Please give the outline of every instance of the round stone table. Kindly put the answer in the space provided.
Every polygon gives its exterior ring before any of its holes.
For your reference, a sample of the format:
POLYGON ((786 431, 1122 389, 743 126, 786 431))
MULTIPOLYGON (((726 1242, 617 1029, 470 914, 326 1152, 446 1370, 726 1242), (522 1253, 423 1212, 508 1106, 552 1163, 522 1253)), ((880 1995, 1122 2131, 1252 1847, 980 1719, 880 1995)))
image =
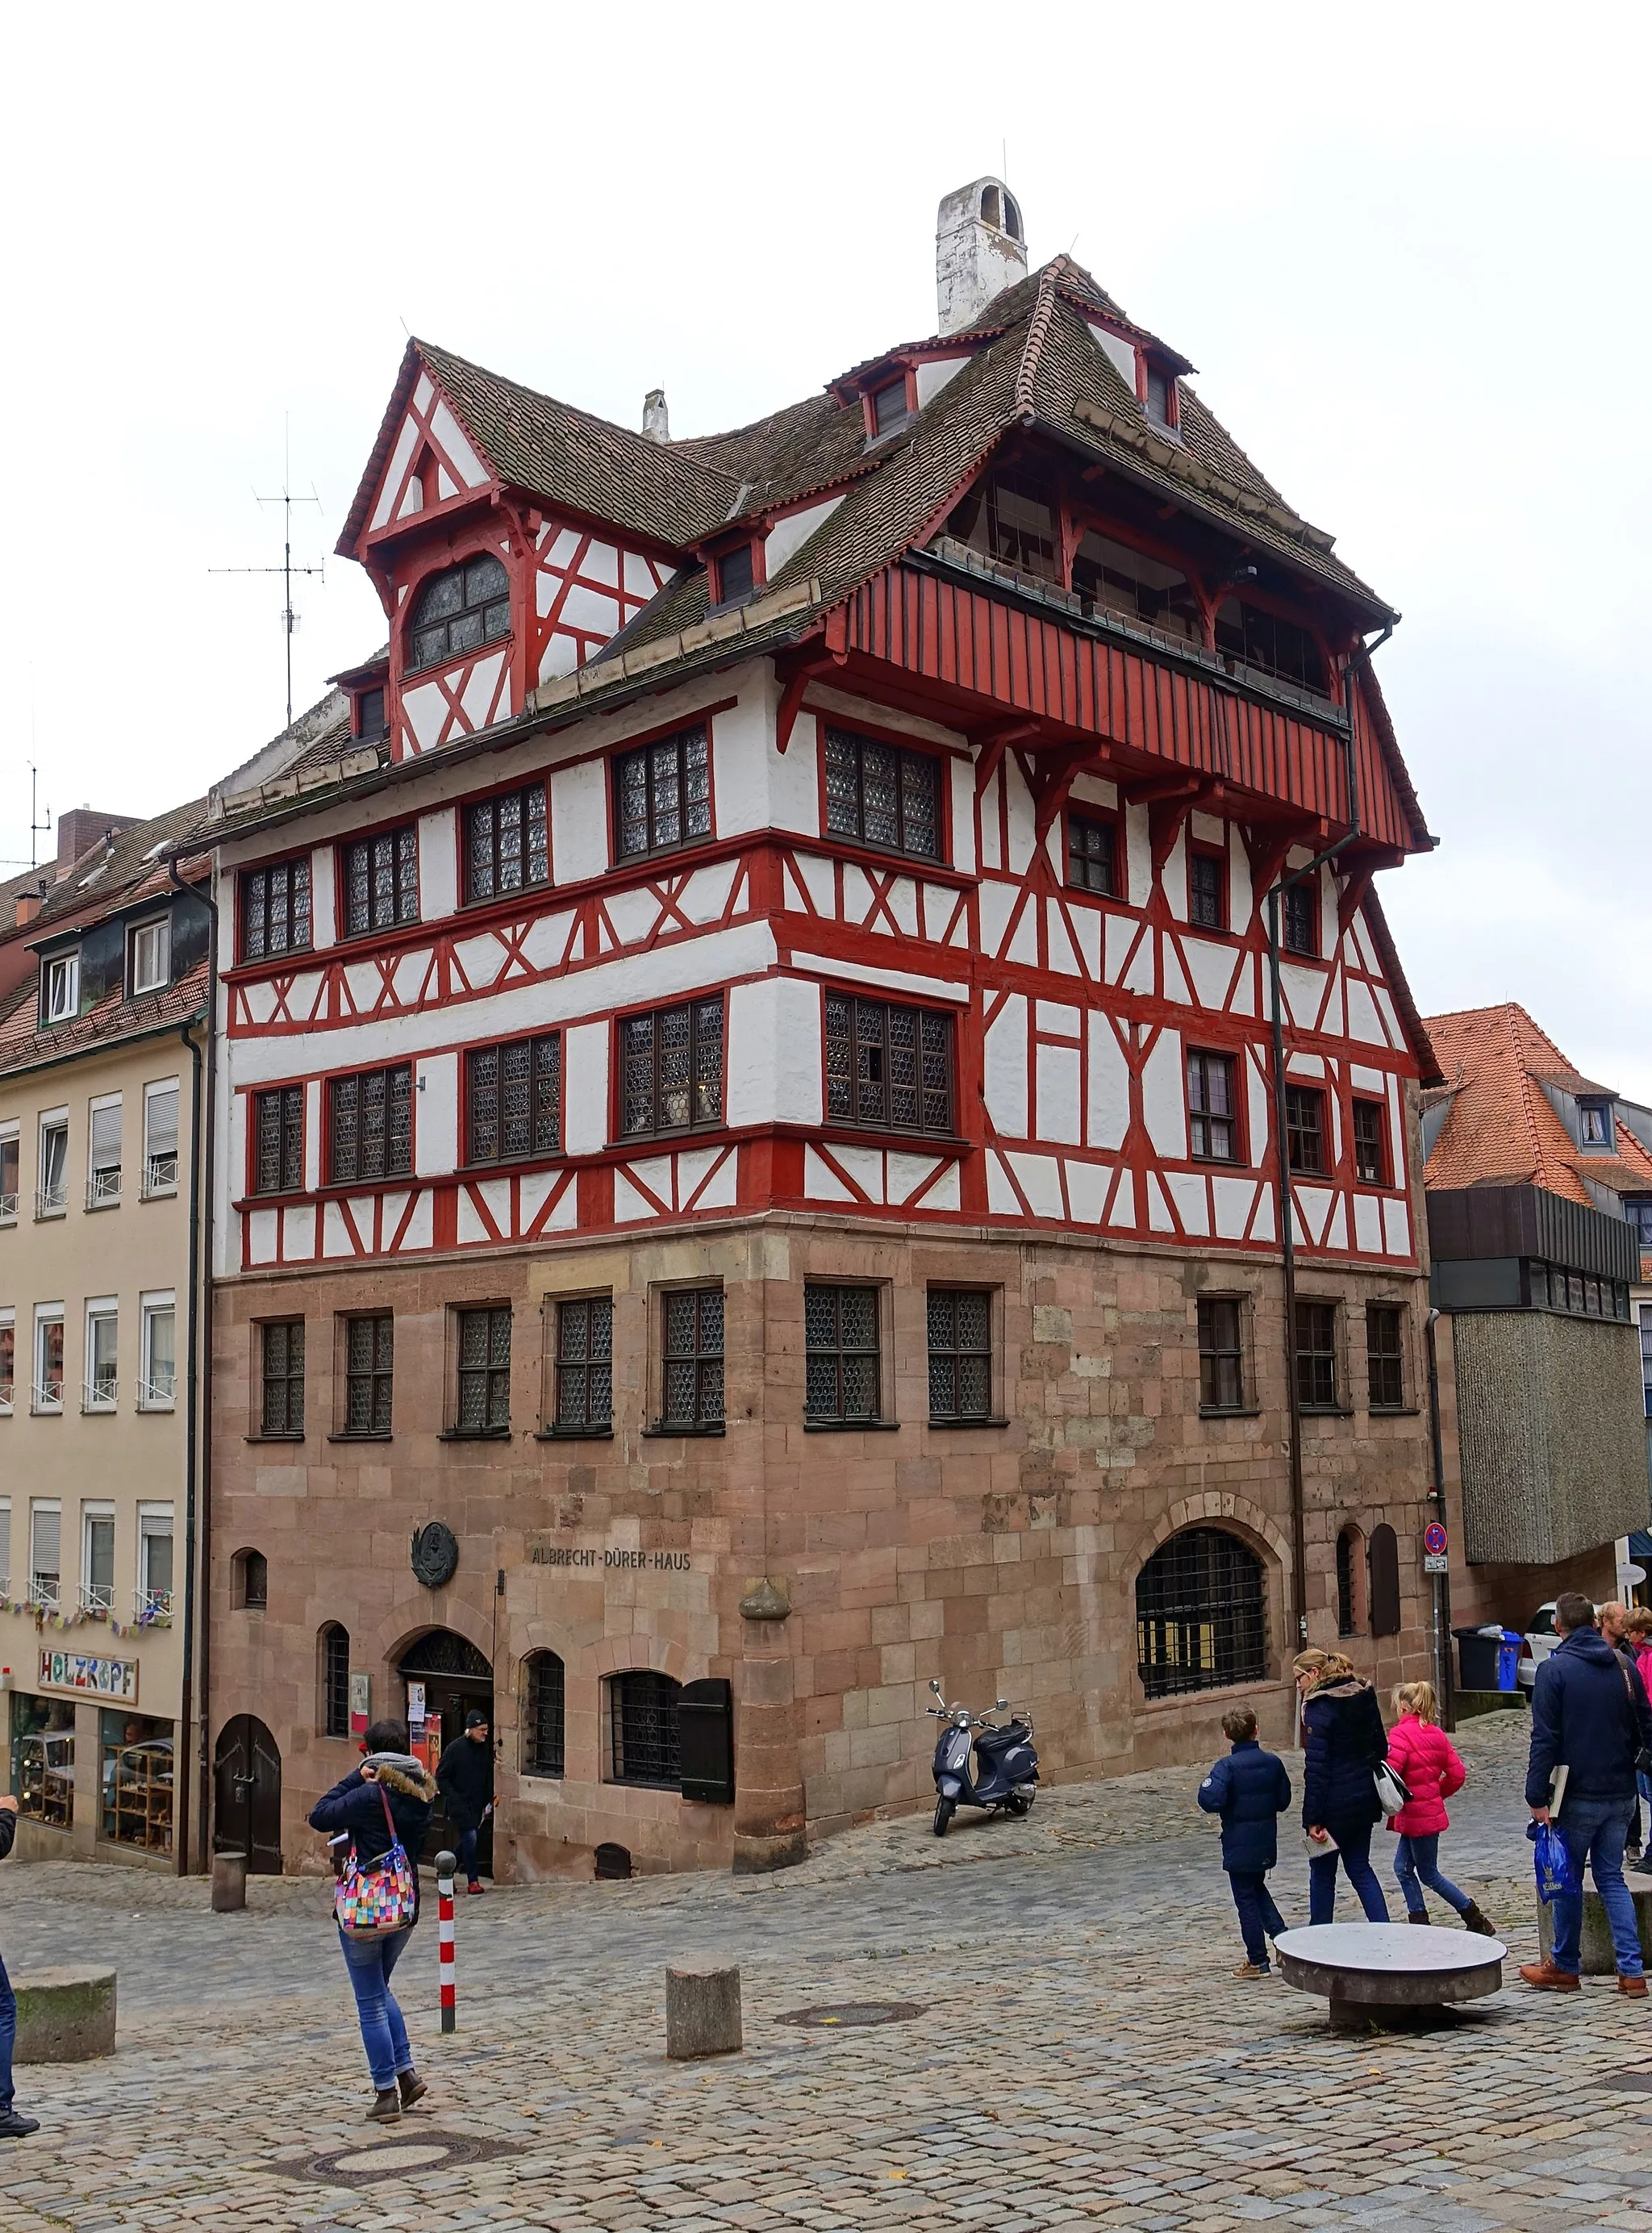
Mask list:
POLYGON ((1359 1922, 1290 1930, 1273 1941, 1281 1974, 1288 1985, 1329 1999, 1331 2028, 1351 2029, 1403 2022, 1408 2016, 1499 1991, 1506 1949, 1500 1942, 1460 1930, 1359 1922))

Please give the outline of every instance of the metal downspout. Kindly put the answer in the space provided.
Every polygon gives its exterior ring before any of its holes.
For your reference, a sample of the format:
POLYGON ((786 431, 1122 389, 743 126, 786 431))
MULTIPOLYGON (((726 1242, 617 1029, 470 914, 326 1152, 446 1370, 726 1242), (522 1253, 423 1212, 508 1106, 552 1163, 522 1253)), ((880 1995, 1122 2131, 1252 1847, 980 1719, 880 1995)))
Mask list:
MULTIPOLYGON (((1455 1680, 1451 1647, 1449 1571, 1434 1574, 1434 1685, 1441 1715, 1441 1725, 1448 1733, 1455 1728, 1455 1680)), ((1430 1307, 1425 1324, 1431 1445, 1434 1480, 1428 1498, 1435 1503, 1439 1520, 1449 1528, 1446 1498, 1436 1329, 1440 1311, 1430 1307)))

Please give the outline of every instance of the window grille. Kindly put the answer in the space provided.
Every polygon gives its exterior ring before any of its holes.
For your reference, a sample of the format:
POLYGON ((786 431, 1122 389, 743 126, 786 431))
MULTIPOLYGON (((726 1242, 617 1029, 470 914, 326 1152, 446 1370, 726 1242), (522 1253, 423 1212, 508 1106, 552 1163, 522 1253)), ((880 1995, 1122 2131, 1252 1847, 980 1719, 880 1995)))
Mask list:
POLYGON ((411 824, 348 843, 343 852, 345 929, 353 937, 420 920, 417 826, 411 824))
POLYGON ((1285 1091, 1285 1115, 1288 1164, 1291 1170, 1317 1174, 1325 1171, 1324 1139, 1324 1098, 1322 1091, 1288 1085, 1285 1091))
POLYGON ((565 1741, 565 1671, 563 1661, 554 1652, 543 1651, 533 1654, 527 1662, 526 1710, 522 1773, 531 1775, 559 1777, 564 1774, 565 1741))
POLYGON ((915 857, 940 860, 939 761, 935 758, 829 727, 826 733, 826 824, 828 834, 915 857))
POLYGON ((561 1302, 556 1307, 556 1426, 562 1430, 604 1430, 610 1425, 612 1412, 612 1300, 606 1296, 561 1302))
POLYGON ((929 1409, 932 1418, 939 1420, 985 1419, 990 1416, 992 1404, 991 1297, 982 1291, 930 1288, 927 1294, 929 1409))
POLYGON ((725 1417, 724 1350, 725 1332, 725 1298, 721 1286, 668 1291, 663 1299, 662 1426, 699 1427, 720 1424, 725 1417))
POLYGON ((1237 1410, 1244 1408, 1245 1394, 1243 1365, 1241 1303, 1236 1298, 1201 1297, 1197 1303, 1200 1366, 1200 1404, 1206 1410, 1237 1410))
POLYGON ((1114 824, 1070 815, 1068 818, 1068 882, 1072 887, 1102 895, 1116 895, 1116 831, 1114 824))
POLYGON ((1381 1103, 1356 1099, 1352 1103, 1352 1136, 1356 1178, 1364 1182, 1379 1185, 1388 1184, 1384 1118, 1381 1103))
POLYGON ((549 884, 550 873, 546 786, 539 783, 475 803, 465 809, 466 898, 472 902, 492 899, 517 890, 549 884))
POLYGON ((1298 1405, 1304 1409, 1327 1409, 1337 1407, 1337 1305, 1298 1299, 1296 1305, 1295 1361, 1298 1405))
POLYGON ((617 1782, 677 1789, 680 1781, 677 1706, 681 1687, 672 1678, 650 1670, 624 1671, 610 1677, 613 1779, 617 1782))
POLYGON ((1230 1161, 1236 1157, 1234 1064, 1232 1058, 1225 1055, 1193 1051, 1187 1058, 1191 1155, 1196 1158, 1230 1161))
POLYGON ((724 998, 716 997, 625 1019, 621 1025, 621 1132, 627 1136, 673 1132, 722 1122, 724 998))
POLYGON ((1262 1561, 1241 1540, 1224 1530, 1192 1527, 1169 1538, 1141 1567, 1135 1588, 1139 1675, 1149 1699, 1264 1679, 1267 1672, 1265 1604, 1262 1561))
POLYGON ((1282 934, 1285 949, 1299 954, 1315 955, 1318 953, 1317 888, 1310 883, 1287 884, 1282 895, 1282 934))
POLYGON ((1221 929, 1226 928, 1226 865, 1220 856, 1196 851, 1191 854, 1188 867, 1190 921, 1197 927, 1221 929))
POLYGON ((412 1168, 412 1066, 406 1064, 333 1079, 329 1082, 328 1183, 349 1184, 408 1173, 412 1168))
POLYGON ((298 1084, 257 1092, 254 1097, 255 1192, 261 1195, 300 1192, 304 1185, 302 1146, 304 1088, 298 1084))
POLYGON ((711 780, 708 732, 700 726, 618 755, 615 769, 620 857, 623 859, 673 849, 712 835, 711 780))
POLYGON ((508 1305, 461 1310, 458 1314, 458 1409, 455 1430, 462 1434, 485 1434, 506 1429, 509 1425, 511 1312, 508 1305))
POLYGON ((879 1417, 878 1289, 863 1286, 830 1286, 806 1283, 803 1290, 806 1346, 806 1416, 816 1422, 870 1420, 879 1417))
POLYGON ((349 1702, 349 1634, 341 1624, 330 1624, 323 1633, 323 1730, 328 1737, 348 1737, 350 1733, 349 1702))
POLYGON ((350 1435, 388 1436, 392 1429, 393 1377, 393 1314, 387 1312, 348 1318, 345 1327, 346 1396, 344 1433, 350 1435))
POLYGON ((948 1135, 953 1130, 951 1018, 936 1012, 829 993, 825 1001, 827 1119, 886 1130, 948 1135))
POLYGON ((465 1153, 470 1163, 516 1161, 556 1153, 560 1147, 561 1041, 557 1033, 468 1051, 466 1058, 465 1153))
POLYGON ((1371 1305, 1366 1312, 1369 1387, 1369 1403, 1371 1409, 1398 1409, 1404 1405, 1403 1309, 1399 1305, 1371 1305))
POLYGON ((414 670, 465 656, 510 635, 510 585, 505 569, 498 557, 486 553, 439 574, 424 585, 416 602, 409 640, 409 670, 414 670))
POLYGON ((264 1436, 298 1438, 304 1433, 305 1327, 302 1320, 265 1323, 261 1329, 261 1431, 264 1436))
POLYGON ((242 941, 241 959, 248 960, 309 949, 311 943, 311 863, 306 854, 242 873, 239 884, 242 941))
POLYGON ((173 1585, 173 1516, 171 1507, 148 1509, 139 1506, 139 1585, 134 1602, 134 1611, 140 1621, 171 1613, 173 1585))

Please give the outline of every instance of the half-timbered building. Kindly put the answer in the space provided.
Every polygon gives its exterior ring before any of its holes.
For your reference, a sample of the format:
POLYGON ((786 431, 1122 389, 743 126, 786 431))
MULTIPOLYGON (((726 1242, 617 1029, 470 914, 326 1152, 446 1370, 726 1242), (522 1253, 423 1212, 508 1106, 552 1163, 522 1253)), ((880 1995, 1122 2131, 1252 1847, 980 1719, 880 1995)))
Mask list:
POLYGON ((349 1760, 350 1711, 423 1710, 430 1741, 485 1697, 499 1749, 495 1865, 502 1873, 795 1859, 806 1836, 930 1794, 927 1684, 1031 1709, 1048 1774, 1114 1771, 1206 1752, 1236 1689, 1288 1728, 1285 1665, 1300 1637, 1349 1633, 1375 1672, 1426 1663, 1415 1540, 1428 1479, 1415 1089, 1432 1067, 1372 881, 1429 844, 1367 649, 1396 616, 1266 481, 1202 402, 1187 363, 1064 256, 1030 274, 1014 199, 984 179, 941 205, 939 331, 862 361, 804 400, 726 435, 672 440, 658 393, 634 433, 413 341, 339 546, 379 589, 389 643, 219 793, 214 835, 222 942, 214 1377, 214 1714, 258 1717, 283 1765, 285 1866, 313 1862, 302 1813, 349 1760))

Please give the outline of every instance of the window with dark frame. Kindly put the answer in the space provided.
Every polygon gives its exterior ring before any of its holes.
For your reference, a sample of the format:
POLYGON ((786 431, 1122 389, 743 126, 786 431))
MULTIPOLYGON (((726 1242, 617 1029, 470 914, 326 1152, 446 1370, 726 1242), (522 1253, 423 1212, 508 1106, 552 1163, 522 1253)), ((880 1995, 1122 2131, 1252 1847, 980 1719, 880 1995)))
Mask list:
POLYGON ((952 1019, 941 1013, 829 992, 824 1001, 828 1122, 950 1136, 953 1131, 952 1019))
POLYGON ((709 735, 700 725, 618 754, 614 766, 618 856, 621 861, 672 850, 712 836, 709 735))
POLYGON ((725 1331, 725 1297, 721 1286, 667 1291, 661 1307, 662 1364, 660 1427, 692 1429, 722 1425, 725 1416, 724 1353, 725 1331))
POLYGON ((303 1185, 303 1121, 304 1088, 298 1084, 259 1091, 253 1096, 253 1125, 254 1144, 253 1190, 257 1195, 284 1194, 302 1191, 303 1185))
POLYGON ((1614 1143, 1613 1104, 1609 1099, 1579 1099, 1578 1107, 1580 1145, 1588 1148, 1610 1148, 1614 1143))
POLYGON ((1282 943, 1286 951, 1303 955, 1318 954, 1317 898, 1317 886, 1308 883, 1286 884, 1282 893, 1281 928, 1282 943))
POLYGON ((555 1427, 559 1432, 608 1432, 612 1422, 612 1299, 607 1296, 576 1299, 556 1305, 555 1427))
POLYGON ((615 1782, 673 1789, 680 1786, 678 1704, 681 1688, 673 1678, 652 1670, 633 1670, 609 1676, 611 1721, 611 1770, 615 1782))
POLYGON ((308 853, 240 873, 238 883, 241 931, 240 959, 244 961, 310 949, 312 940, 311 906, 311 863, 308 853))
POLYGON ((349 1697, 349 1633, 340 1624, 333 1622, 324 1630, 322 1642, 323 1734, 330 1738, 347 1737, 350 1735, 349 1697))
POLYGON ((728 550, 715 560, 719 604, 726 605, 749 596, 754 585, 754 548, 748 541, 728 550))
POLYGON ((509 1305, 460 1309, 457 1314, 457 1412, 453 1431, 461 1436, 493 1434, 509 1428, 511 1312, 509 1305))
POLYGON ((722 1123, 724 998, 720 995, 621 1019, 621 1131, 626 1136, 667 1134, 722 1123))
POLYGON ((348 1436, 388 1436, 392 1430, 393 1377, 393 1316, 390 1312, 349 1317, 345 1324, 345 1412, 341 1432, 348 1436))
POLYGON ((426 583, 419 593, 408 635, 408 670, 413 671, 465 656, 509 635, 511 628, 509 578, 503 563, 492 554, 483 554, 443 572, 426 583))
POLYGON ((526 1689, 522 1774, 557 1778, 564 1774, 565 1742, 565 1672, 563 1662, 555 1652, 544 1650, 530 1654, 526 1663, 526 1689))
POLYGON ((250 1549, 239 1554, 235 1563, 240 1609, 264 1611, 268 1606, 268 1562, 266 1555, 256 1550, 250 1549))
MULTIPOLYGON (((1636 1231, 1639 1248, 1643 1253, 1652 1253, 1652 1196, 1625 1196, 1623 1200, 1626 1218, 1636 1231)), ((4 1180, 0 1178, 0 1190, 3 1190, 4 1180)))
POLYGON ((806 1351, 805 1416, 813 1423, 851 1423, 878 1419, 880 1413, 878 1289, 869 1286, 829 1285, 805 1282, 803 1299, 806 1351))
POLYGON ((929 1407, 931 1421, 949 1422, 985 1420, 992 1416, 991 1296, 985 1291, 931 1287, 927 1292, 929 1407))
POLYGON ((1197 1304, 1200 1370, 1200 1404, 1202 1410, 1240 1411, 1245 1406, 1241 1301, 1232 1297, 1200 1297, 1197 1304))
POLYGON ((1304 1409, 1337 1409, 1337 1305, 1298 1298, 1295 1311, 1295 1364, 1298 1406, 1304 1409))
POLYGON ((1356 1175, 1360 1182, 1382 1186, 1388 1183, 1384 1110, 1380 1103, 1357 1099, 1352 1103, 1351 1124, 1356 1175))
POLYGON ((1192 1157, 1207 1160, 1234 1161, 1238 1154, 1233 1058, 1221 1054, 1191 1051, 1187 1058, 1190 1145, 1192 1157))
POLYGON ((470 1164, 512 1162, 554 1154, 560 1150, 561 1039, 558 1033, 466 1051, 465 1153, 470 1164))
POLYGON ((1118 896, 1116 869, 1116 825, 1071 814, 1068 817, 1068 882, 1070 887, 1104 896, 1118 896))
POLYGON ((417 824, 410 824, 351 841, 342 847, 344 934, 353 937, 418 921, 420 912, 417 824))
POLYGON ((263 1436, 300 1439, 304 1432, 305 1325, 302 1319, 263 1323, 260 1327, 260 1431, 263 1436))
POLYGON ((1311 1174, 1323 1174, 1326 1168, 1324 1150, 1324 1095, 1318 1090, 1287 1085, 1285 1091, 1285 1114, 1288 1162, 1290 1169, 1311 1174))
POLYGON ((1148 367, 1145 377, 1145 411, 1148 417, 1160 426, 1168 427, 1173 424, 1171 410, 1172 378, 1162 370, 1148 367))
POLYGON ((358 721, 357 734, 362 740, 377 741, 384 733, 387 726, 386 691, 382 685, 361 691, 357 700, 358 721))
POLYGON ((1404 1340, 1404 1312, 1402 1305, 1376 1304, 1369 1305, 1366 1313, 1369 1395, 1369 1407, 1373 1409, 1398 1409, 1405 1405, 1404 1340))
POLYGON ((1265 1580, 1261 1559, 1244 1542, 1223 1529, 1188 1528, 1169 1538, 1143 1565, 1135 1584, 1138 1671, 1146 1696, 1154 1698, 1260 1681, 1268 1674, 1265 1580))
POLYGON ((1350 1637, 1356 1633, 1356 1564, 1357 1547, 1354 1532, 1344 1527, 1338 1534, 1336 1549, 1337 1608, 1337 1632, 1339 1637, 1350 1637))
POLYGON ((550 882, 547 791, 542 782, 470 804, 464 810, 466 903, 477 903, 550 882))
POLYGON ((904 377, 875 389, 871 399, 874 426, 876 434, 881 435, 901 425, 907 416, 907 385, 904 377))
POLYGON ((1196 927, 1224 930, 1227 928, 1226 863, 1223 856, 1212 851, 1192 850, 1188 858, 1188 898, 1190 921, 1196 927))
POLYGON ((828 834, 914 857, 938 861, 940 857, 940 762, 935 756, 888 745, 846 731, 826 729, 826 827, 828 834))
POLYGON ((347 1185, 408 1174, 412 1169, 412 1064, 403 1064, 328 1080, 328 1179, 330 1185, 347 1185))

